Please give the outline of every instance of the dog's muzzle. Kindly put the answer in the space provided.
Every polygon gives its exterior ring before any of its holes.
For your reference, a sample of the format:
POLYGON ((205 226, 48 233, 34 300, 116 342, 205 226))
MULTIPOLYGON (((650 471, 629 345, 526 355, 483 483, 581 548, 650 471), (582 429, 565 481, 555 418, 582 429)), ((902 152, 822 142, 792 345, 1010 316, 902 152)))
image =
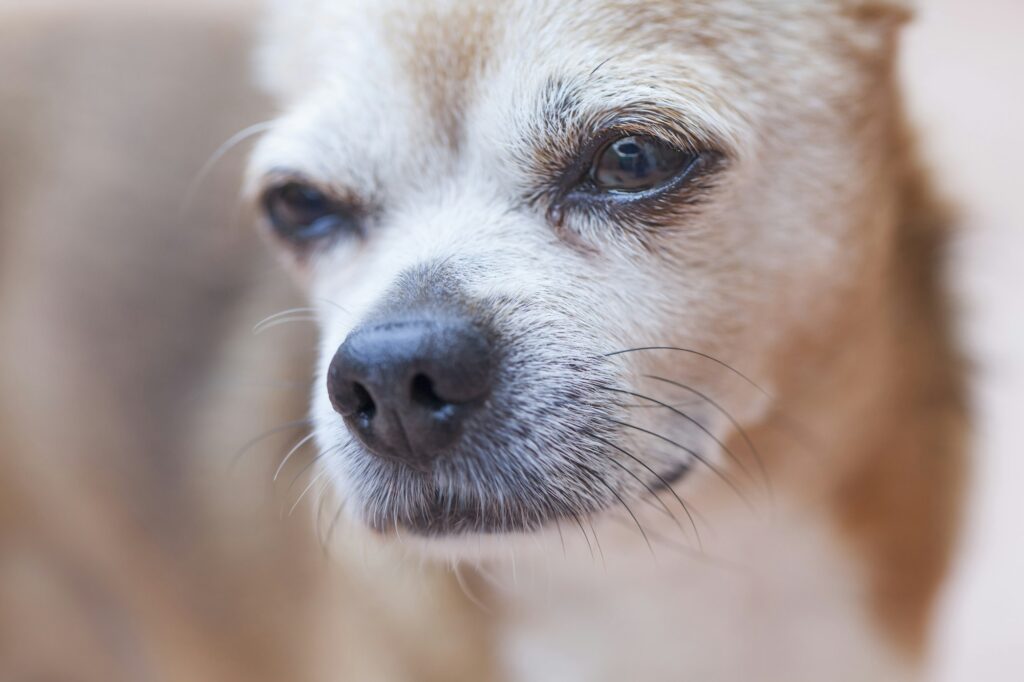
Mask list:
POLYGON ((615 384, 615 367, 594 352, 584 336, 558 309, 547 307, 539 300, 524 302, 508 297, 473 297, 451 263, 420 266, 401 274, 336 349, 326 369, 326 388, 335 413, 322 426, 335 439, 337 421, 344 421, 347 436, 336 452, 355 511, 370 528, 386 533, 397 526, 423 536, 513 532, 539 528, 550 521, 589 513, 610 503, 618 469, 608 448, 617 443, 616 404, 600 387, 615 384))

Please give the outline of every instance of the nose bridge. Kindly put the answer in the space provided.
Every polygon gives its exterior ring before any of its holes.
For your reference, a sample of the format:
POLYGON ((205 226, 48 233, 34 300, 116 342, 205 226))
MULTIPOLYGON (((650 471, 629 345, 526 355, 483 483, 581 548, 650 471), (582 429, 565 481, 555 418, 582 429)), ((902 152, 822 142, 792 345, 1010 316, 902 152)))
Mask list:
POLYGON ((516 253, 536 255, 543 243, 550 242, 551 232, 542 220, 517 207, 518 201, 483 177, 475 176, 470 169, 463 169, 458 175, 440 180, 435 185, 410 194, 390 219, 388 229, 393 252, 408 254, 404 269, 432 262, 457 262, 466 273, 471 273, 478 267, 500 268, 513 264, 516 253))
POLYGON ((484 326, 494 317, 488 302, 516 300, 543 300, 564 285, 569 268, 559 267, 561 251, 566 250, 543 222, 526 211, 514 210, 489 195, 452 187, 447 193, 435 192, 407 197, 407 203, 389 216, 367 253, 357 275, 327 279, 320 293, 323 300, 337 300, 352 311, 346 315, 329 314, 331 322, 324 335, 331 353, 352 329, 389 317, 429 312, 468 315, 484 326))
POLYGON ((374 310, 370 310, 364 323, 371 324, 378 319, 390 319, 439 315, 447 316, 458 314, 470 307, 462 283, 461 276, 451 261, 429 261, 411 267, 399 273, 384 294, 374 310))

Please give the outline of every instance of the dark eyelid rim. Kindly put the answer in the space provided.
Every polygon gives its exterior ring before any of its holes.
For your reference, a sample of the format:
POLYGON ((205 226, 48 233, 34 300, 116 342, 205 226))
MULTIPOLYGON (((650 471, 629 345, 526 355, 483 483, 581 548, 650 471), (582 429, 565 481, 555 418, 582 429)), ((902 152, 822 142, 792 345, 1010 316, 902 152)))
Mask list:
POLYGON ((356 217, 366 217, 372 213, 369 203, 352 191, 323 181, 318 180, 303 172, 285 168, 276 168, 264 174, 256 186, 254 197, 261 206, 270 191, 277 189, 291 183, 296 183, 310 186, 320 192, 333 204, 356 217))
MULTIPOLYGON (((691 142, 692 136, 680 132, 673 126, 658 122, 642 112, 633 111, 609 117, 606 123, 579 145, 569 164, 563 169, 548 208, 549 221, 561 225, 567 209, 567 205, 586 203, 590 207, 602 205, 617 208, 623 208, 666 196, 678 191, 693 180, 707 174, 721 170, 727 162, 727 154, 714 145, 699 146, 691 142), (636 192, 605 190, 588 191, 581 186, 587 183, 594 156, 610 142, 627 136, 644 136, 658 138, 692 155, 693 159, 687 167, 665 182, 650 188, 636 192)), ((665 118, 663 114, 657 118, 665 118)))
POLYGON ((337 213, 347 219, 356 234, 360 237, 365 237, 364 225, 369 213, 367 206, 356 198, 353 193, 341 191, 313 179, 308 175, 294 170, 280 168, 272 170, 264 174, 255 193, 255 200, 264 223, 277 238, 288 243, 303 246, 327 242, 339 236, 338 234, 320 236, 306 242, 281 235, 273 226, 267 205, 271 192, 293 183, 307 185, 322 193, 329 203, 337 209, 337 213))
MULTIPOLYGON (((651 198, 669 193, 680 188, 699 173, 708 169, 707 161, 710 153, 697 152, 684 150, 690 157, 689 162, 670 178, 654 186, 639 190, 632 191, 628 190, 604 189, 584 185, 571 188, 564 196, 570 198, 577 196, 581 198, 589 197, 598 201, 613 202, 620 205, 641 202, 651 198)), ((591 180, 586 179, 585 183, 593 184, 591 180)))

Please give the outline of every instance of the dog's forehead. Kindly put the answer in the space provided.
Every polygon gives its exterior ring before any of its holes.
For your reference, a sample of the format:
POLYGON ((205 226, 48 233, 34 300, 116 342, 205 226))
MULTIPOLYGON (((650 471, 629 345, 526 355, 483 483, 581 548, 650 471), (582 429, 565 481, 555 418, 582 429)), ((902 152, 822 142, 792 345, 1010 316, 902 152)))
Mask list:
POLYGON ((277 18, 292 20, 282 44, 295 53, 275 60, 281 90, 292 90, 293 99, 318 99, 317 109, 345 119, 347 128, 365 139, 385 118, 392 129, 382 135, 397 136, 398 127, 432 138, 435 131, 448 143, 459 138, 470 107, 489 106, 492 111, 528 111, 540 92, 555 82, 575 86, 601 66, 606 90, 578 87, 581 95, 607 96, 617 87, 639 91, 683 77, 685 65, 714 70, 714 63, 707 57, 737 29, 718 30, 715 24, 730 21, 729 14, 718 9, 719 0, 684 2, 677 0, 416 0, 348 0, 344 2, 312 1, 314 12, 290 6, 277 18))
POLYGON ((559 123, 566 111, 591 122, 640 105, 670 114, 698 139, 736 153, 755 144, 756 129, 782 129, 779 123, 797 116, 812 117, 817 110, 799 105, 809 98, 837 102, 855 93, 857 70, 846 64, 862 31, 842 7, 861 0, 794 0, 787 2, 720 0, 283 0, 272 19, 277 37, 264 53, 264 78, 298 113, 283 130, 290 131, 292 143, 270 153, 272 166, 307 168, 310 176, 334 179, 356 189, 422 180, 424 168, 436 175, 454 164, 502 169, 511 154, 527 159, 527 142, 544 145, 554 137, 545 122, 559 123), (491 159, 467 159, 467 154, 491 154, 491 159), (314 158, 324 171, 308 169, 314 158))
POLYGON ((642 60, 650 53, 698 44, 705 48, 729 36, 729 30, 715 31, 715 23, 729 23, 729 16, 715 6, 729 2, 662 0, 486 0, 478 1, 432 0, 373 2, 358 0, 351 9, 360 19, 337 27, 349 37, 343 41, 360 47, 358 60, 374 70, 372 62, 387 62, 439 109, 457 109, 458 99, 472 93, 472 86, 484 76, 493 77, 497 70, 515 70, 520 82, 558 65, 570 71, 594 67, 605 59, 642 60))
POLYGON ((420 106, 420 113, 426 116, 446 141, 452 142, 456 137, 468 101, 475 97, 477 86, 493 55, 500 48, 502 4, 494 2, 448 2, 435 1, 409 6, 403 3, 401 8, 381 16, 379 30, 384 48, 391 51, 390 57, 420 106))
POLYGON ((737 0, 368 0, 280 0, 280 9, 272 21, 286 25, 275 46, 289 55, 275 60, 271 86, 296 98, 327 84, 354 106, 418 105, 416 115, 432 114, 440 119, 441 129, 450 129, 459 119, 466 104, 484 94, 511 95, 499 91, 513 83, 522 88, 557 73, 583 74, 609 61, 623 72, 638 64, 636 83, 657 77, 650 64, 664 63, 664 73, 684 63, 714 71, 717 66, 736 83, 769 71, 789 77, 813 44, 820 58, 851 28, 836 9, 854 0, 793 0, 789 2, 741 2, 737 0))

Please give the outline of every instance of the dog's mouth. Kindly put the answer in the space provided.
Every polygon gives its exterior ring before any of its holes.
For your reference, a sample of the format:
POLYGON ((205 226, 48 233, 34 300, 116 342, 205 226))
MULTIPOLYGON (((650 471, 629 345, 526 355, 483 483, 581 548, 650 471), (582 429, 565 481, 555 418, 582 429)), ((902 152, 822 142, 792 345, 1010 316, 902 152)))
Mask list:
MULTIPOLYGON (((413 448, 394 452, 350 429, 346 446, 339 448, 333 459, 343 474, 346 509, 372 530, 384 535, 409 534, 426 538, 534 533, 563 523, 580 524, 599 514, 618 509, 630 514, 639 506, 656 508, 679 498, 674 488, 703 456, 697 450, 699 437, 689 440, 678 434, 668 439, 642 418, 658 418, 651 409, 632 412, 620 399, 625 389, 612 389, 609 364, 593 359, 588 371, 582 371, 584 363, 561 361, 561 372, 551 362, 547 372, 539 372, 529 389, 508 393, 500 381, 485 403, 485 411, 475 413, 462 424, 455 442, 425 458, 413 448), (640 439, 665 446, 659 449, 636 444, 640 439)), ((682 510, 667 511, 668 515, 689 514, 681 500, 682 510)))
POLYGON ((412 468, 402 463, 380 458, 359 448, 345 455, 356 462, 349 468, 358 472, 354 488, 356 500, 349 500, 356 514, 365 525, 383 535, 409 533, 425 537, 527 533, 539 531, 564 521, 576 523, 614 507, 651 501, 642 498, 658 499, 692 470, 688 462, 664 467, 664 474, 642 469, 626 474, 630 481, 640 481, 641 490, 631 490, 621 481, 621 475, 630 469, 620 463, 596 469, 600 464, 614 461, 614 451, 595 450, 585 455, 593 462, 582 463, 571 456, 548 472, 529 471, 524 467, 506 466, 505 471, 480 463, 491 458, 491 453, 477 453, 476 463, 450 461, 434 465, 432 472, 412 468), (649 481, 640 478, 641 472, 648 474, 649 481))
MULTIPOLYGON (((459 427, 454 443, 445 432, 446 448, 439 450, 418 449, 418 444, 407 442, 397 452, 350 428, 350 445, 339 455, 353 498, 350 503, 367 526, 383 534, 399 530, 425 536, 520 533, 536 531, 559 520, 586 517, 615 503, 622 473, 615 457, 620 437, 614 419, 616 405, 599 401, 596 391, 593 399, 583 399, 574 386, 563 384, 561 389, 551 386, 507 397, 500 388, 486 403, 486 412, 475 414, 459 427)), ((668 475, 677 480, 683 471, 672 471, 668 475)))
POLYGON ((378 471, 378 479, 365 487, 379 491, 375 496, 363 498, 361 514, 367 525, 379 533, 388 534, 399 529, 426 537, 534 532, 560 519, 585 516, 597 512, 605 503, 600 494, 585 478, 577 476, 573 483, 559 490, 554 483, 537 478, 516 480, 491 472, 489 480, 481 480, 479 475, 456 466, 443 466, 429 474, 388 463, 389 471, 378 471))

